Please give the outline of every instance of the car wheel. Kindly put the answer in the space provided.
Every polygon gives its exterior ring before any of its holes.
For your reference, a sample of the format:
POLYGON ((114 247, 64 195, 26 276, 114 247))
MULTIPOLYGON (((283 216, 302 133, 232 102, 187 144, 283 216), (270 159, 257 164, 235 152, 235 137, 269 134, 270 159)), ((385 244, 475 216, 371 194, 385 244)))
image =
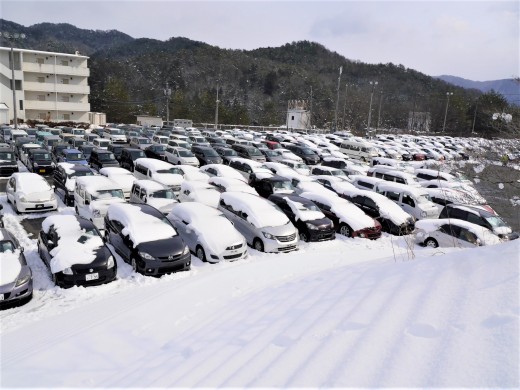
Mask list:
POLYGON ((437 241, 436 240, 432 238, 429 238, 425 240, 425 246, 432 248, 437 248, 439 246, 437 241))
POLYGON ((197 246, 196 251, 196 255, 201 261, 206 262, 207 260, 206 258, 204 249, 200 246, 197 246))
POLYGON ((14 210, 16 214, 20 214, 20 212, 17 206, 16 201, 15 201, 13 205, 14 210))
POLYGON ((352 231, 350 227, 346 224, 341 224, 339 229, 339 233, 347 237, 351 237, 352 235, 352 231))
POLYGON ((304 232, 300 232, 299 236, 301 240, 305 242, 309 242, 309 238, 307 234, 307 233, 304 232))
POLYGON ((78 216, 79 216, 79 210, 77 204, 75 207, 75 211, 78 216))
POLYGON ((55 284, 57 287, 58 285, 57 277, 55 273, 51 273, 51 279, 54 285, 55 284))
POLYGON ((137 262, 135 257, 133 255, 131 258, 130 264, 131 263, 130 265, 132 266, 132 270, 135 272, 137 272, 137 262))
POLYGON ((260 252, 264 252, 264 247, 263 242, 259 239, 258 238, 254 240, 253 245, 254 249, 260 252))

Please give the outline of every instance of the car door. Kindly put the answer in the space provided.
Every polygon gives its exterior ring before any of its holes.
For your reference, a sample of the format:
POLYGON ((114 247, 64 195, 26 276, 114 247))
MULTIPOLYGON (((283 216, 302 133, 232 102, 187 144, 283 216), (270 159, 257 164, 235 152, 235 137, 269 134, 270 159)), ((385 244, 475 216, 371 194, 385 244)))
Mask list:
POLYGON ((15 196, 16 190, 16 179, 13 177, 11 177, 6 185, 6 192, 8 201, 10 201, 13 205, 14 203, 15 196))
POLYGON ((124 236, 122 232, 124 227, 119 221, 113 220, 108 219, 109 228, 105 227, 109 234, 108 241, 113 245, 116 250, 126 261, 130 259, 131 255, 131 249, 129 246, 129 241, 128 236, 124 236))
POLYGON ((452 224, 444 224, 439 227, 435 232, 431 234, 438 242, 439 246, 444 247, 456 247, 460 246, 459 239, 460 231, 460 227, 456 226, 452 224))

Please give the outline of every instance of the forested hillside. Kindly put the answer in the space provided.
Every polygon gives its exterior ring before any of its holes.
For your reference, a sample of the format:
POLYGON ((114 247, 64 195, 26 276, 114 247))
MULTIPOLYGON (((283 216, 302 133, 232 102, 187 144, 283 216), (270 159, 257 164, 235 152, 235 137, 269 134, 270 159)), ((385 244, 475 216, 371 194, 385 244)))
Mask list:
MULTIPOLYGON (((371 94, 373 92, 371 127, 389 128, 407 128, 409 115, 413 112, 429 112, 431 116, 431 130, 442 131, 447 100, 446 92, 452 92, 446 117, 446 132, 459 135, 471 132, 475 120, 474 130, 481 135, 519 134, 519 107, 510 106, 503 96, 492 91, 484 94, 474 89, 464 89, 397 64, 368 64, 347 59, 317 43, 305 41, 289 43, 280 47, 261 48, 254 50, 227 50, 185 38, 175 37, 165 41, 149 39, 136 39, 114 30, 104 31, 79 29, 71 25, 44 23, 26 27, 0 19, 1 30, 25 33, 28 37, 18 46, 27 49, 72 53, 76 51, 89 56, 91 96, 91 111, 106 112, 108 121, 134 123, 136 115, 155 115, 166 116, 166 97, 164 93, 167 84, 172 91, 170 102, 170 118, 190 118, 196 123, 214 123, 217 85, 219 89, 219 123, 243 125, 284 125, 288 101, 293 99, 308 100, 312 106, 312 124, 318 127, 333 127, 337 96, 339 69, 343 69, 339 85, 338 128, 349 128, 357 132, 366 128, 371 94), (507 112, 513 115, 513 122, 507 123, 491 119, 494 112, 507 112), (375 89, 369 84, 378 81, 375 89)), ((0 46, 9 46, 9 42, 0 38, 0 46)))

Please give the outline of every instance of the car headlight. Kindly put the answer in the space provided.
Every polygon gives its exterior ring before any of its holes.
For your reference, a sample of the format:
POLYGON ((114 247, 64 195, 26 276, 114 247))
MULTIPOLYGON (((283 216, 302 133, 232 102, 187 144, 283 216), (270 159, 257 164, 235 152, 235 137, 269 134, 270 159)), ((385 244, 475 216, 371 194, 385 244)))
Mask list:
POLYGON ((335 227, 334 223, 332 222, 334 221, 331 221, 330 226, 331 229, 334 229, 335 227))
POLYGON ((56 198, 55 194, 51 194, 50 199, 52 201, 56 200, 56 198))
POLYGON ((138 252, 141 258, 148 260, 154 260, 155 258, 153 256, 146 252, 140 252, 142 251, 138 252))
POLYGON ((94 211, 93 209, 93 217, 97 218, 101 217, 101 213, 100 210, 95 209, 94 211))
POLYGON ((113 256, 109 256, 109 258, 107 260, 107 269, 113 268, 115 264, 114 258, 113 256))
POLYGON ((424 211, 421 212, 421 217, 425 218, 426 216, 427 218, 427 213, 424 211))
POLYGON ((24 194, 20 194, 22 195, 19 195, 19 200, 23 202, 27 202, 27 199, 24 194))
POLYGON ((26 283, 30 280, 31 276, 31 274, 29 273, 23 276, 18 278, 15 286, 17 287, 26 283))
POLYGON ((308 229, 313 230, 317 230, 320 229, 316 226, 312 224, 307 222, 306 225, 308 229))
POLYGON ((186 255, 186 254, 190 253, 190 250, 188 246, 186 245, 182 253, 182 255, 186 255))
POLYGON ((265 238, 274 240, 276 239, 275 236, 274 236, 271 234, 266 232, 262 232, 262 234, 263 234, 265 238))
POLYGON ((69 267, 65 268, 62 272, 64 274, 69 275, 73 275, 73 272, 71 268, 69 267))
POLYGON ((33 163, 33 167, 37 168, 39 165, 38 163, 33 163))

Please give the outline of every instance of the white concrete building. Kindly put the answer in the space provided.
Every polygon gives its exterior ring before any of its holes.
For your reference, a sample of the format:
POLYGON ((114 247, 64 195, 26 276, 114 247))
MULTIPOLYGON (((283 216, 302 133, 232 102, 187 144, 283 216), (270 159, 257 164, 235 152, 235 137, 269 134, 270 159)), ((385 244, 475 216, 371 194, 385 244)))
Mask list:
MULTIPOLYGON (((88 84, 89 70, 87 63, 88 57, 77 54, 58 53, 14 48, 14 71, 17 115, 18 121, 37 120, 58 122, 62 121, 89 122, 90 105, 89 100, 90 89, 88 84)), ((12 75, 11 58, 11 48, 5 47, 0 47, 0 104, 5 104, 8 108, 8 121, 12 123, 14 117, 13 102, 13 92, 11 86, 12 75)))
POLYGON ((290 100, 288 103, 287 119, 286 122, 288 129, 292 129, 305 130, 310 129, 311 125, 310 111, 308 109, 308 105, 307 101, 303 100, 290 100))

